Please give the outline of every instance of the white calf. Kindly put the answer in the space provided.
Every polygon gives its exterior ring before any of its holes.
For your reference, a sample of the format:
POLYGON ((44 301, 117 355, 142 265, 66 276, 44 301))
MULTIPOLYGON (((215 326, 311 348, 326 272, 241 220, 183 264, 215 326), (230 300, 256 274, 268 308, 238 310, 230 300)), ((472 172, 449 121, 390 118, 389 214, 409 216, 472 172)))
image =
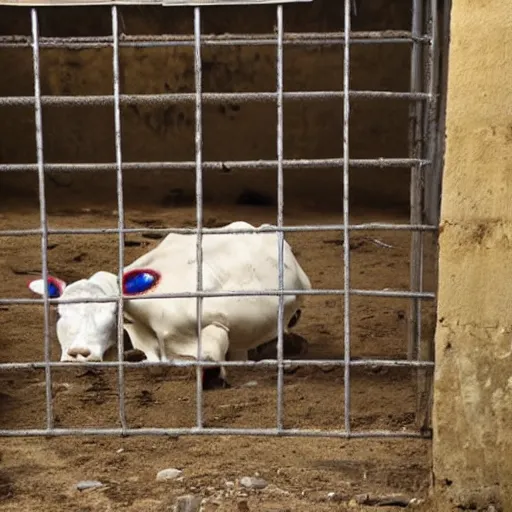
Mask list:
MULTIPOLYGON (((124 327, 130 336, 134 347, 145 353, 148 361, 166 361, 175 357, 196 357, 198 341, 197 326, 197 299, 188 297, 167 299, 149 298, 137 300, 140 295, 193 292, 197 290, 196 235, 169 234, 158 246, 124 268, 123 287, 124 295, 135 297, 124 301, 124 327)), ((229 349, 231 360, 247 360, 247 351, 275 338, 277 334, 278 296, 246 296, 242 297, 207 297, 203 299, 201 321, 202 359, 223 362, 229 349)), ((204 234, 202 243, 203 259, 203 290, 213 292, 236 291, 259 291, 278 288, 278 251, 276 234, 260 232, 252 234, 204 234)), ((90 360, 101 361, 106 350, 116 344, 117 305, 113 303, 86 303, 82 304, 58 304, 57 334, 62 350, 61 361, 90 360)), ((88 279, 80 280, 69 285, 53 277, 49 278, 49 292, 51 297, 104 297, 118 293, 117 275, 106 272, 98 272, 88 279)), ((284 289, 306 290, 311 288, 310 281, 295 258, 289 244, 284 241, 284 289)), ((284 327, 296 320, 302 300, 300 295, 284 296, 284 327)), ((34 293, 43 294, 43 281, 39 279, 30 283, 29 287, 34 293)), ((235 221, 224 228, 239 229, 254 228, 249 223, 235 221)))

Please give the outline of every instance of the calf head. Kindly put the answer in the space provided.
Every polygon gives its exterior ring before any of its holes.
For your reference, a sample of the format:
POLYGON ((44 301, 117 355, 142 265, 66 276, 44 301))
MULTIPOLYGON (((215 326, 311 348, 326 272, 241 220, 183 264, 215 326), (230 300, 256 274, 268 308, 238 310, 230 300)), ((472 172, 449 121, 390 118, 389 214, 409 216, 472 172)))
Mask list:
MULTIPOLYGON (((88 303, 58 304, 57 335, 61 350, 61 361, 102 361, 106 351, 116 343, 117 303, 88 303)), ((111 289, 91 280, 83 279, 70 284, 54 277, 48 277, 48 296, 52 298, 73 299, 88 298, 86 299, 102 298, 113 295, 111 289)), ((44 295, 44 283, 42 278, 29 283, 30 290, 39 295, 44 295)))

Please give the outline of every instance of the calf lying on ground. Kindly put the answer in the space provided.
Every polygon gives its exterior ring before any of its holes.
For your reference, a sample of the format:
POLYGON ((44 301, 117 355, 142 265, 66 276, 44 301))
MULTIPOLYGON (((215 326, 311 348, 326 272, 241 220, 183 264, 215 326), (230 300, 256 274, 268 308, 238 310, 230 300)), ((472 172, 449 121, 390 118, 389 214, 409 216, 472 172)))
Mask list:
MULTIPOLYGON (((170 293, 196 292, 197 288, 196 235, 170 234, 156 247, 123 269, 123 294, 132 298, 124 301, 124 327, 129 335, 134 348, 143 352, 149 362, 166 361, 178 357, 196 358, 198 347, 197 318, 197 299, 193 297, 137 300, 137 296, 170 293)), ((278 296, 205 297, 202 302, 201 327, 202 360, 224 362, 229 351, 229 360, 247 360, 249 350, 275 339, 277 334, 278 296)), ((261 232, 244 234, 203 234, 202 244, 203 258, 203 290, 209 292, 274 290, 278 288, 278 257, 277 234, 261 232)), ((117 303, 58 304, 57 336, 61 347, 61 361, 102 361, 105 351, 116 344, 117 303)), ((69 284, 55 277, 48 277, 48 289, 51 298, 97 298, 116 295, 120 291, 116 274, 101 271, 88 278, 69 284)), ((309 279, 295 258, 289 244, 284 241, 284 290, 309 290, 311 286, 309 279)), ((299 319, 302 295, 284 295, 284 327, 294 326, 299 319)), ((42 278, 29 283, 30 290, 41 295, 45 292, 42 278)), ((233 222, 223 229, 254 229, 249 223, 233 222)), ((225 384, 225 369, 219 368, 209 372, 225 384)))

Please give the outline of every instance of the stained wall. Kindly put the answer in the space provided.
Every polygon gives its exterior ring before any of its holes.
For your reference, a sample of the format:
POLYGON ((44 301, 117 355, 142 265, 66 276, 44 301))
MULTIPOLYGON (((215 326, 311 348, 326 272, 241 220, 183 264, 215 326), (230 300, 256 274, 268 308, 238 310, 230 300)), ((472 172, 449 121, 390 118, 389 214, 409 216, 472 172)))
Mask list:
MULTIPOLYGON (((242 103, 234 102, 203 107, 203 160, 276 159, 276 103, 242 103)), ((194 104, 129 106, 122 109, 122 140, 124 161, 194 161, 194 104)), ((44 106, 44 160, 53 163, 89 163, 114 162, 114 114, 111 106, 56 107, 44 106)), ((285 101, 284 113, 284 158, 342 158, 342 99, 332 100, 285 101)), ((404 100, 355 99, 351 102, 350 153, 351 158, 408 157, 408 102, 404 100)), ((276 48, 271 46, 203 48, 203 92, 243 92, 276 91, 276 48)), ((121 84, 123 93, 194 92, 193 48, 169 47, 165 48, 121 49, 121 84)), ((41 50, 42 94, 112 94, 112 49, 105 48, 80 50, 48 49, 41 50)), ((351 48, 350 86, 354 89, 369 90, 409 91, 411 44, 354 44, 351 48)), ((339 46, 286 46, 284 52, 284 91, 342 90, 343 48, 339 46)), ((408 208, 410 169, 384 168, 355 168, 351 170, 351 201, 368 207, 408 208)), ((285 175, 285 201, 306 207, 340 210, 342 193, 341 169, 286 170, 285 175)), ((180 196, 183 201, 194 199, 194 171, 128 171, 124 182, 127 205, 147 200, 158 204, 180 196)), ((111 23, 109 7, 40 8, 41 36, 111 35, 111 23)), ((31 163, 36 162, 33 107, 0 107, 0 163, 31 163)), ((202 16, 202 29, 204 34, 243 33, 273 33, 276 22, 276 6, 204 8, 202 16)), ((250 169, 239 171, 226 169, 222 172, 205 170, 205 200, 235 202, 245 189, 255 190, 275 202, 277 171, 250 169)), ((191 8, 121 7, 121 29, 127 34, 193 34, 193 12, 191 8)), ((115 173, 52 174, 46 186, 50 201, 115 202, 115 173)), ((286 32, 331 32, 343 30, 343 9, 338 0, 319 0, 284 7, 284 24, 286 32)), ((352 23, 355 31, 384 30, 411 30, 411 0, 374 0, 360 4, 352 23)), ((0 95, 33 95, 32 49, 5 49, 0 49, 0 95)), ((35 205, 37 198, 37 179, 34 173, 1 174, 0 193, 6 199, 26 200, 35 205)), ((0 7, 0 34, 30 34, 30 14, 27 8, 0 7)))

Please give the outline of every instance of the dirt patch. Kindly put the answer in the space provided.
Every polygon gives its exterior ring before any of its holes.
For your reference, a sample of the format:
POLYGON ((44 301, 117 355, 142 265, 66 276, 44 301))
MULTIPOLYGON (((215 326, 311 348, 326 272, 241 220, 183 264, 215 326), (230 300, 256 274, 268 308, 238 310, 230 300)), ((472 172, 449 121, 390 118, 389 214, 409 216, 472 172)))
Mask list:
MULTIPOLYGON (((184 436, 176 439, 157 437, 80 437, 3 439, 0 501, 3 510, 93 511, 103 510, 168 511, 177 496, 189 493, 209 496, 206 511, 302 511, 345 510, 348 504, 331 500, 335 493, 352 496, 362 493, 400 493, 423 498, 427 492, 430 469, 430 442, 426 440, 381 440, 184 436), (257 472, 270 484, 265 490, 229 494, 230 483, 257 472), (156 472, 169 466, 184 470, 182 480, 157 483, 156 472), (73 487, 79 480, 102 480, 104 488, 80 492, 73 487)), ((196 425, 195 376, 189 372, 176 369, 159 370, 131 369, 126 371, 126 412, 130 427, 192 427, 196 425)), ((351 426, 356 431, 372 429, 414 429, 415 379, 406 369, 353 369, 351 373, 351 426)), ((117 372, 113 369, 89 371, 74 368, 53 371, 53 401, 56 427, 119 427, 117 372)), ((231 388, 204 393, 204 423, 212 427, 274 427, 276 423, 276 372, 269 369, 229 369, 231 388)), ((285 428, 343 429, 344 403, 343 369, 321 368, 300 368, 284 377, 285 428)), ((355 296, 351 300, 351 348, 353 357, 406 358, 406 300, 355 296)), ((354 232, 351 237, 351 287, 363 289, 408 288, 410 233, 389 232, 354 232)), ((110 235, 50 236, 49 267, 52 273, 70 282, 102 269, 116 271, 116 238, 110 235)), ((45 428, 45 373, 39 370, 1 371, 0 428, 45 428)), ((308 358, 343 358, 343 301, 341 296, 308 296, 295 332, 309 340, 308 358)), ((0 311, 1 362, 35 362, 43 359, 43 309, 38 306, 3 306, 0 311)), ((341 234, 330 232, 290 233, 287 237, 315 288, 339 288, 343 286, 341 234)), ((0 264, 3 297, 31 297, 26 284, 41 267, 39 237, 3 237, 0 264)), ((191 226, 196 221, 194 208, 171 208, 129 208, 126 222, 130 227, 191 226)), ((117 218, 112 210, 64 211, 52 210, 50 216, 50 227, 116 227, 117 218)), ((230 208, 206 207, 205 218, 212 227, 240 218, 256 224, 275 221, 275 208, 236 206, 230 208)), ((0 228, 34 228, 39 224, 37 210, 0 211, 0 228)), ((339 214, 287 211, 284 222, 289 225, 337 223, 339 214)), ((159 242, 141 235, 128 235, 125 261, 131 261, 159 242)), ((406 222, 405 218, 369 214, 352 216, 351 222, 389 221, 406 222)), ((59 348, 54 339, 51 357, 58 358, 59 348)))

